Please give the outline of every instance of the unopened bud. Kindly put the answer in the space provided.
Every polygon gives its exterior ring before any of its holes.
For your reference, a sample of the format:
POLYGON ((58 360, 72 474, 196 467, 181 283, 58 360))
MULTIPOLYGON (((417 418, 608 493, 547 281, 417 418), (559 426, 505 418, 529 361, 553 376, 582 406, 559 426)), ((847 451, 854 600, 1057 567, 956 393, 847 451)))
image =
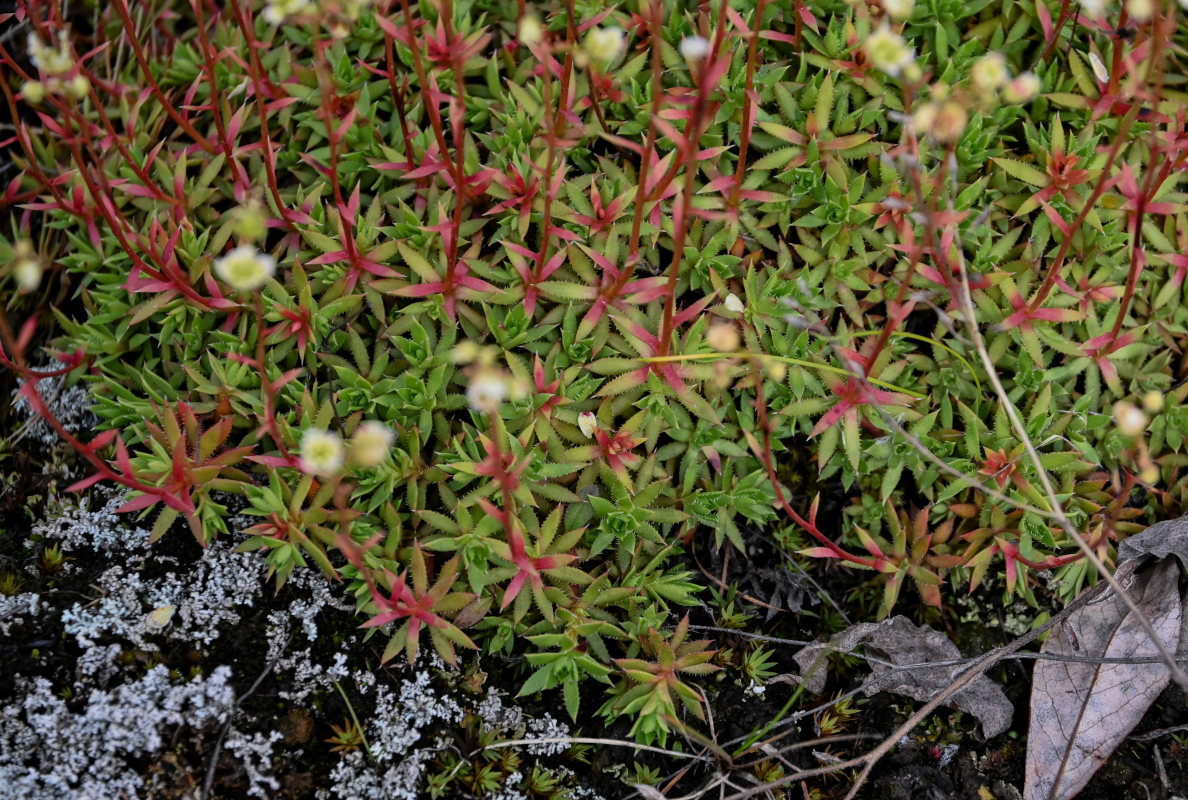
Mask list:
POLYGON ((91 85, 89 80, 85 75, 77 74, 70 79, 66 84, 66 90, 69 95, 76 99, 84 99, 89 93, 91 85))
POLYGON ((741 313, 745 310, 745 306, 742 300, 734 293, 729 293, 723 301, 723 305, 726 310, 737 313, 741 313))
POLYGON ((1144 394, 1142 401, 1143 408, 1149 413, 1154 414, 1159 412, 1164 408, 1165 400, 1163 393, 1157 390, 1151 390, 1144 394))
POLYGON ((706 343, 716 351, 724 353, 736 352, 742 342, 740 336, 734 325, 726 323, 719 323, 711 326, 706 333, 706 343))
POLYGON ((46 95, 46 87, 41 81, 28 81, 23 84, 21 90, 22 94, 27 101, 34 104, 38 104, 42 103, 46 95))
POLYGON ((20 292, 28 293, 36 290, 40 284, 43 270, 39 261, 32 257, 21 257, 13 264, 12 274, 20 292))
POLYGON ((592 437, 598 426, 596 415, 592 412, 587 411, 579 413, 578 422, 578 426, 582 433, 587 437, 592 437))

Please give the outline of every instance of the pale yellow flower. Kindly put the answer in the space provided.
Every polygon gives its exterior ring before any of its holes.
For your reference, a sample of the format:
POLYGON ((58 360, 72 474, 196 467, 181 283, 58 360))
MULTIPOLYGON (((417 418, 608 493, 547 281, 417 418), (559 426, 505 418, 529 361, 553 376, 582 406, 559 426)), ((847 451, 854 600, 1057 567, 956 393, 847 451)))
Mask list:
POLYGON ((350 455, 356 465, 366 468, 376 467, 386 459, 392 447, 395 437, 394 431, 380 421, 370 420, 362 423, 357 427, 350 441, 350 455))
POLYGON ((233 288, 242 291, 250 291, 260 288, 276 271, 276 262, 272 257, 261 252, 251 245, 242 245, 235 248, 225 256, 215 261, 214 266, 216 272, 221 279, 233 288))
POLYGON ((340 471, 345 461, 345 448, 341 438, 337 433, 315 428, 305 430, 301 440, 300 451, 301 470, 309 474, 332 475, 340 471))
POLYGON ((596 26, 587 33, 583 45, 583 49, 587 57, 599 67, 603 67, 615 60, 623 50, 625 45, 624 33, 621 29, 614 27, 603 28, 596 26))
POLYGON ((897 76, 909 65, 913 62, 914 56, 912 49, 908 47, 905 39, 885 24, 869 36, 864 47, 868 59, 874 67, 892 76, 897 76))

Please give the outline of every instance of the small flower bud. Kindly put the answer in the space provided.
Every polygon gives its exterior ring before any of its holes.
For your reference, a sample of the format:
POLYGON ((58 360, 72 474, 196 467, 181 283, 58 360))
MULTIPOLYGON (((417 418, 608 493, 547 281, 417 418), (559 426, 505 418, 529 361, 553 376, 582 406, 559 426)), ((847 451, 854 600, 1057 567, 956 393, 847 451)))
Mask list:
POLYGON ((1141 469, 1140 474, 1140 479, 1146 484, 1151 485, 1156 484, 1161 477, 1159 468, 1154 464, 1148 464, 1141 469))
POLYGON ((345 459, 345 448, 341 437, 336 433, 311 427, 305 431, 302 437, 300 447, 300 461, 301 469, 308 474, 325 475, 332 475, 341 470, 345 459))
POLYGON ((91 85, 89 80, 85 75, 77 74, 66 83, 66 90, 69 95, 75 99, 84 99, 89 93, 91 85))
POLYGON ((1090 65, 1097 79, 1101 83, 1108 83, 1110 79, 1110 75, 1109 71, 1096 52, 1090 52, 1089 57, 1090 65))
POLYGON ((38 104, 42 103, 46 95, 46 87, 41 81, 28 81, 23 84, 21 90, 22 94, 27 101, 34 104, 38 104))
POLYGON ((914 0, 883 0, 882 4, 885 12, 893 19, 897 21, 903 21, 910 18, 914 10, 914 0))
POLYGON ((251 291, 258 289, 276 272, 276 262, 272 257, 259 251, 252 245, 242 245, 235 248, 226 255, 216 260, 214 264, 215 271, 222 280, 236 290, 251 291))
POLYGON ((900 35, 892 31, 889 26, 885 24, 869 36, 865 44, 865 51, 868 59, 874 67, 894 77, 899 75, 905 67, 912 63, 914 57, 913 52, 907 45, 906 40, 900 35))
POLYGON ((734 325, 723 323, 711 325, 706 334, 706 343, 716 351, 726 353, 735 352, 741 344, 741 338, 734 325))
POLYGON ((724 300, 723 305, 726 310, 737 313, 741 313, 745 310, 745 306, 743 302, 738 296, 733 293, 729 293, 724 300))
POLYGON ((34 257, 26 256, 16 260, 12 267, 12 275, 21 293, 27 293, 35 291, 40 284, 43 272, 40 262, 34 257))
POLYGON ((1030 102, 1038 96, 1042 87, 1039 77, 1031 72, 1023 72, 1004 87, 1002 93, 1002 99, 1009 104, 1020 104, 1030 102))
POLYGON ((623 30, 613 27, 608 28, 594 27, 586 35, 583 45, 583 49, 588 58, 598 67, 604 67, 616 59, 624 48, 625 43, 623 30))
POLYGON ((1159 412, 1164 408, 1165 400, 1163 393, 1157 390, 1151 390, 1144 394, 1142 401, 1143 408, 1149 413, 1154 414, 1159 412))
POLYGON ((598 426, 596 415, 592 412, 587 411, 579 413, 578 422, 578 426, 582 433, 587 437, 592 437, 598 426))
POLYGON ((1113 407, 1113 416, 1118 429, 1121 433, 1132 438, 1140 436, 1148 425, 1148 419, 1142 411, 1129 402, 1119 401, 1113 407))
POLYGON ((782 362, 773 360, 768 362, 765 366, 766 372, 771 379, 777 382, 781 382, 787 377, 787 366, 782 362))
POLYGON ((380 421, 371 420, 362 423, 357 427, 350 441, 350 454, 353 462, 358 466, 365 468, 370 468, 378 466, 387 458, 393 444, 395 436, 392 430, 380 421))

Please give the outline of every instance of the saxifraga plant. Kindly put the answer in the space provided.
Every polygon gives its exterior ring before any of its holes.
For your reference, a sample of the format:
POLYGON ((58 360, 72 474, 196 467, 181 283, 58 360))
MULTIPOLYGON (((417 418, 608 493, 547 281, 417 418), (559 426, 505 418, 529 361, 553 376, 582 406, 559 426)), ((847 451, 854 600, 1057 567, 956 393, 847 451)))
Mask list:
POLYGON ((3 198, 38 234, 2 241, 9 296, 0 326, 3 364, 21 376, 24 396, 96 471, 74 489, 108 479, 132 490, 124 511, 156 512, 154 538, 182 519, 202 544, 227 531, 226 494, 243 497, 256 523, 243 546, 265 550, 278 585, 303 564, 349 581, 367 625, 389 636, 385 657, 414 656, 425 636, 450 663, 458 647, 525 656, 525 691, 560 690, 575 718, 587 678, 611 684, 602 716, 631 715, 640 741, 662 741, 677 716, 699 716, 701 693, 676 674, 706 672, 711 651, 673 624, 700 589, 681 556, 691 539, 744 551, 740 529, 788 517, 809 545, 798 554, 875 572, 885 616, 910 581, 925 602, 940 605, 946 580, 977 587, 991 568, 1004 571, 1007 594, 1032 599, 1033 572, 1052 568, 1066 598, 1094 576, 1051 516, 1055 502, 1103 557, 1144 518, 1181 511, 1186 493, 1182 364, 1188 206, 1178 188, 1188 148, 1177 84, 1185 35, 1171 3, 1157 3, 1122 36, 1121 9, 1071 16, 1068 6, 933 2, 929 12, 800 0, 789 18, 774 7, 655 0, 637 7, 546 3, 296 0, 166 3, 148 16, 121 0, 67 20, 58 4, 21 0, 29 46, 0 45, 13 135, 3 144, 20 169, 3 198), (840 536, 820 525, 817 498, 795 495, 779 480, 778 464, 793 437, 810 443, 821 478, 839 480, 847 496, 840 536), (958 277, 971 284, 980 333, 1041 461, 1027 459, 958 320, 958 277), (88 383, 103 430, 86 442, 55 421, 37 382, 57 374, 88 383), (39 305, 53 290, 70 294, 71 310, 55 309, 54 369, 31 366, 39 305))

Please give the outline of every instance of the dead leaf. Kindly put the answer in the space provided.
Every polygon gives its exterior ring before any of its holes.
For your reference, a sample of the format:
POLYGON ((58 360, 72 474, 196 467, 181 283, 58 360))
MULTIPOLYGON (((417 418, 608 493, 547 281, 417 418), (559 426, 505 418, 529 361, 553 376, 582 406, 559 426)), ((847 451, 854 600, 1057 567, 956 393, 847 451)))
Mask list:
MULTIPOLYGON (((1024 795, 1025 800, 1064 800, 1074 797, 1138 722, 1170 680, 1170 669, 1162 663, 1119 664, 1040 660, 1034 669, 1024 795)), ((1150 657, 1158 655, 1158 649, 1119 596, 1109 588, 1054 627, 1040 652, 1061 656, 1104 658, 1150 657)), ((1153 626, 1170 651, 1175 651, 1179 641, 1182 612, 1178 583, 1179 568, 1174 560, 1168 558, 1139 573, 1137 559, 1122 564, 1115 576, 1153 626)))
MULTIPOLYGON (((871 661, 872 679, 863 690, 867 696, 883 691, 904 695, 923 702, 930 700, 949 686, 964 667, 957 665, 930 667, 893 671, 897 666, 962 660, 962 656, 955 645, 944 635, 926 626, 917 627, 904 616, 896 616, 879 623, 863 623, 852 626, 834 637, 829 644, 815 644, 798 651, 793 657, 805 673, 828 650, 850 651, 862 646, 865 653, 891 665, 871 661)), ((1008 730, 1014 709, 999 686, 982 675, 969 686, 954 696, 951 702, 956 708, 977 718, 987 739, 1008 730)), ((817 693, 824 689, 826 676, 823 662, 804 680, 805 688, 817 693)))
POLYGON ((1162 559, 1174 554, 1184 566, 1188 567, 1188 515, 1177 519, 1161 521, 1149 527, 1140 533, 1130 536, 1119 544, 1117 552, 1119 563, 1146 556, 1152 556, 1162 559))

